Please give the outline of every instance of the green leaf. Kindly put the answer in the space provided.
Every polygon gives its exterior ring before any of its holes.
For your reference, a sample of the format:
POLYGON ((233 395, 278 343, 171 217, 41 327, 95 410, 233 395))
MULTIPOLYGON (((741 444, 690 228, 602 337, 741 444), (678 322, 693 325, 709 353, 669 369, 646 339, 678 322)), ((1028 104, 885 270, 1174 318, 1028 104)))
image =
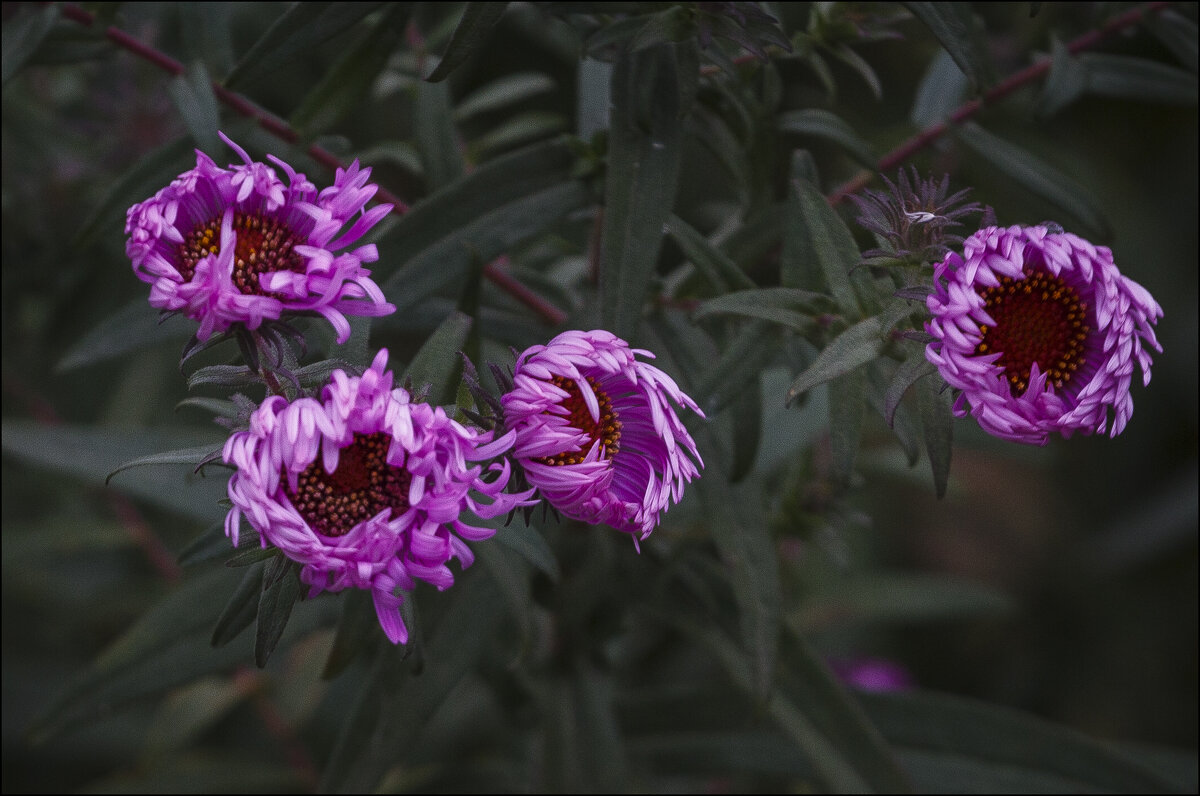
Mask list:
POLYGON ((94 245, 100 234, 112 235, 123 226, 126 212, 129 207, 150 197, 189 167, 188 157, 193 151, 189 137, 182 136, 137 159, 134 165, 117 179, 98 203, 92 213, 83 221, 71 242, 72 248, 85 249, 94 245))
POLYGON ((829 386, 830 445, 834 476, 842 483, 848 483, 854 471, 854 465, 861 439, 864 413, 866 406, 867 377, 863 369, 855 369, 831 380, 829 386))
POLYGON ((982 32, 975 22, 974 13, 970 4, 950 2, 905 2, 905 6, 927 26, 966 76, 976 91, 980 90, 993 82, 993 69, 982 32))
POLYGON ((942 380, 929 378, 921 380, 918 384, 920 403, 920 414, 926 449, 929 458, 937 496, 944 497, 947 487, 952 449, 953 429, 953 416, 952 409, 953 393, 942 380))
POLYGON ((402 20, 398 17, 409 12, 403 5, 391 5, 364 38, 346 51, 338 60, 308 92, 290 117, 291 126, 307 139, 333 128, 346 114, 360 107, 379 75, 383 71, 401 39, 402 20))
MULTIPOLYGON (((831 294, 847 317, 859 317, 862 309, 849 275, 859 262, 860 253, 849 230, 815 185, 799 176, 800 168, 793 168, 791 200, 787 204, 789 212, 781 264, 781 283, 783 287, 813 290, 823 287, 813 283, 814 275, 811 268, 815 265, 831 294)), ((802 161, 794 161, 794 166, 799 166, 802 161)))
MULTIPOLYGON (((208 444, 139 457, 121 464, 106 476, 105 483, 109 483, 116 474, 131 468, 154 465, 171 464, 187 464, 197 468, 204 460, 211 460, 214 454, 219 454, 223 446, 208 444)), ((216 463, 221 463, 218 455, 216 463)))
POLYGON ((244 650, 213 650, 204 638, 223 604, 223 595, 233 588, 238 576, 221 567, 181 585, 143 615, 61 693, 55 697, 29 730, 36 738, 45 739, 58 732, 110 713, 133 699, 162 692, 202 674, 233 666, 244 650))
POLYGON ((383 141, 359 152, 359 158, 362 163, 367 164, 390 163, 414 175, 421 175, 423 171, 423 166, 419 152, 412 144, 402 141, 383 141))
POLYGON ((866 783, 868 791, 882 793, 899 793, 914 792, 913 784, 900 765, 895 754, 856 699, 849 693, 846 687, 829 669, 820 656, 800 634, 790 631, 784 634, 782 643, 783 659, 782 689, 805 717, 843 757, 858 777, 866 783))
POLYGON ((1092 95, 1142 101, 1194 106, 1197 101, 1198 84, 1196 74, 1165 64, 1139 57, 1104 53, 1085 53, 1078 58, 1086 74, 1087 92, 1092 95))
POLYGON ((1169 7, 1144 16, 1140 22, 1146 27, 1172 52, 1185 68, 1195 73, 1198 67, 1198 31, 1196 23, 1169 7))
MULTIPOLYGON (((241 581, 229 597, 216 621, 211 633, 211 645, 216 648, 225 646, 253 623, 257 614, 262 592, 264 561, 258 561, 246 569, 241 581)), ((277 554, 277 550, 271 549, 272 556, 277 554)))
POLYGON ((1089 237, 1103 239, 1111 237, 1111 226, 1084 189, 1059 170, 1020 147, 987 131, 973 122, 955 128, 957 137, 977 154, 1002 171, 1005 175, 1068 214, 1084 228, 1089 237))
POLYGON ((885 393, 885 407, 884 418, 888 425, 892 427, 896 412, 904 395, 916 381, 935 372, 936 368, 925 356, 924 348, 911 351, 909 355, 897 370, 885 393))
POLYGON ((217 151, 221 143, 217 133, 220 126, 220 113, 212 85, 212 80, 203 61, 196 60, 189 65, 186 72, 173 78, 169 87, 169 92, 192 138, 200 149, 209 152, 217 151))
MULTIPOLYGON (((750 480, 735 486, 731 484, 717 462, 706 462, 704 477, 696 484, 709 520, 708 526, 722 558, 731 569, 731 581, 738 608, 738 619, 744 648, 749 658, 746 674, 750 691, 757 700, 765 702, 771 696, 776 666, 781 619, 782 598, 776 545, 762 510, 764 502, 759 486, 750 480)), ((707 428, 698 434, 705 447, 713 450, 712 433, 707 428)))
POLYGON ((731 258, 719 249, 688 223, 672 213, 668 215, 665 228, 666 233, 678 244, 684 253, 706 277, 718 292, 723 292, 731 288, 755 288, 755 283, 731 258))
POLYGON ((262 384, 262 380, 260 376, 245 365, 210 365, 198 369, 187 377, 188 390, 193 390, 199 386, 216 386, 226 388, 245 388, 262 384))
POLYGON ((0 56, 0 84, 6 84, 32 58, 47 35, 53 28, 59 17, 59 6, 51 4, 4 23, 2 38, 2 56, 0 56))
MULTIPOLYGON (((177 563, 185 567, 226 556, 234 549, 224 530, 224 521, 211 524, 203 533, 187 544, 177 557, 177 563)), ((259 544, 259 535, 251 529, 242 528, 239 538, 239 549, 257 548, 259 544)))
POLYGON ((149 305, 144 296, 133 300, 85 334, 72 345, 56 366, 56 371, 60 373, 114 358, 169 341, 184 342, 195 333, 195 322, 181 315, 171 316, 160 322, 159 311, 149 305))
POLYGON ((612 103, 606 178, 600 293, 602 325, 624 339, 635 339, 644 306, 655 270, 665 223, 673 207, 681 157, 682 120, 692 101, 685 85, 696 74, 695 51, 691 45, 662 44, 639 52, 623 52, 618 58, 612 77, 612 103), (684 77, 683 70, 691 70, 691 76, 684 77))
POLYGON ((464 347, 473 324, 472 318, 456 310, 438 327, 422 346, 409 365, 401 381, 410 381, 414 389, 420 391, 426 384, 431 385, 427 400, 434 405, 446 405, 454 401, 461 364, 459 353, 464 347))
POLYGON ((952 620, 983 616, 997 616, 1013 611, 1014 603, 1008 596, 982 583, 944 576, 879 573, 833 579, 810 593, 799 607, 789 612, 785 618, 788 626, 801 633, 832 630, 871 623, 910 623, 952 620))
POLYGON ((788 392, 787 402, 791 403, 802 393, 817 385, 851 372, 879 356, 890 341, 888 333, 900 319, 912 310, 906 305, 894 307, 883 314, 870 317, 850 327, 833 339, 818 355, 811 365, 796 377, 788 392))
POLYGON ((527 71, 510 74, 498 78, 473 91, 459 102, 454 111, 454 120, 461 122, 482 114, 502 109, 534 96, 551 91, 556 87, 554 80, 544 73, 527 71))
POLYGON ((875 170, 878 166, 878 159, 872 151, 870 146, 849 124, 833 113, 822 109, 804 109, 785 112, 777 117, 776 124, 780 131, 816 137, 831 141, 841 147, 863 166, 875 170))
POLYGON ((1078 99, 1087 88, 1087 73, 1081 61, 1073 56, 1065 45, 1055 37, 1052 44, 1052 59, 1051 69, 1038 100, 1038 113, 1043 116, 1051 116, 1078 99))
POLYGON ((426 80, 434 83, 444 80, 451 72, 468 58, 471 53, 480 47, 504 13, 508 5, 508 2, 467 2, 463 14, 439 63, 426 80))
POLYGON ((910 121, 920 128, 942 121, 961 105, 969 86, 969 80, 963 72, 955 63, 948 51, 941 49, 931 62, 926 72, 918 85, 914 102, 909 114, 910 121))
POLYGON ((397 307, 397 317, 424 302, 440 288, 462 279, 474 256, 489 262, 520 241, 539 233, 591 199, 583 183, 569 178, 573 157, 564 139, 556 139, 499 157, 413 206, 377 244, 389 262, 405 264, 381 285, 384 293, 397 307))
POLYGON ((191 746, 200 742, 201 736, 229 714, 237 705, 250 697, 248 690, 240 683, 231 678, 206 677, 180 689, 163 701, 146 734, 146 756, 152 760, 169 754, 184 752, 191 746))
POLYGON ((860 694, 859 699, 881 733, 897 748, 919 791, 934 793, 1028 792, 1033 793, 1085 793, 1089 792, 1152 793, 1174 792, 1170 783, 1117 751, 1076 731, 1015 710, 963 698, 929 692, 860 694))
POLYGON ((563 115, 552 111, 529 111, 512 117, 492 128, 485 134, 471 142, 468 148, 470 160, 475 161, 486 159, 496 152, 505 150, 562 133, 568 128, 568 121, 563 115))
POLYGON ((224 85, 231 89, 263 79, 293 59, 302 57, 316 47, 346 31, 383 4, 378 2, 298 2, 290 6, 253 45, 224 80, 224 85))
POLYGON ((816 317, 836 311, 836 307, 827 295, 793 288, 757 288, 729 293, 704 302, 696 309, 693 316, 697 320, 714 315, 733 315, 763 319, 802 331, 810 331, 816 317))
POLYGON ((514 522, 506 527, 500 528, 495 536, 495 540, 513 550, 556 583, 561 578, 561 569, 553 552, 537 529, 523 524, 514 522))
POLYGON ((510 619, 516 626, 522 649, 528 648, 532 635, 533 598, 529 569, 511 548, 495 545, 483 544, 474 548, 475 554, 499 589, 502 599, 506 605, 510 619))
POLYGON ((729 475, 731 483, 739 483, 751 472, 757 457, 760 439, 762 435, 763 395, 761 379, 756 377, 749 381, 737 395, 729 406, 732 417, 732 456, 729 475))
MULTIPOLYGON (((869 746, 839 744, 827 734, 826 728, 807 713, 808 704, 799 704, 781 689, 775 689, 766 698, 765 710, 774 722, 812 766, 820 791, 836 793, 902 792, 910 790, 902 775, 896 775, 886 757, 863 766, 849 756, 867 754, 876 759, 886 753, 886 749, 879 751, 876 741, 869 746)), ((736 686, 751 694, 757 694, 751 667, 743 652, 719 627, 702 623, 677 615, 661 615, 662 619, 689 636, 715 657, 730 676, 736 686)), ((826 700, 845 700, 836 682, 827 676, 814 684, 825 692, 826 700)), ((861 729, 861 736, 869 736, 870 730, 868 725, 861 729)), ((844 714, 844 702, 833 710, 835 717, 841 708, 844 714)), ((845 731, 840 721, 837 730, 845 731)))
POLYGON ((672 42, 677 43, 685 41, 696 35, 697 25, 694 11, 684 6, 674 5, 668 9, 646 16, 644 24, 639 28, 630 41, 629 46, 630 51, 641 51, 662 43, 672 42))
POLYGON ((320 791, 334 788, 348 792, 373 791, 385 773, 397 765, 397 750, 408 750, 416 743, 429 720, 455 687, 477 663, 485 648, 503 625, 500 621, 503 602, 492 578, 461 576, 454 587, 454 598, 438 623, 431 641, 423 648, 426 662, 420 677, 406 677, 397 687, 380 691, 377 722, 364 721, 362 716, 351 716, 346 726, 347 738, 362 737, 364 741, 356 746, 339 742, 334 759, 326 766, 320 791))
POLYGON ((331 680, 339 675, 360 653, 369 648, 371 641, 378 632, 378 622, 372 596, 368 591, 360 589, 349 589, 342 598, 342 611, 333 642, 321 675, 322 679, 331 680))
POLYGON ((232 29, 233 4, 207 5, 199 3, 180 3, 175 6, 179 18, 178 25, 181 43, 186 49, 187 60, 202 60, 209 68, 209 74, 226 75, 234 64, 232 29))
MULTIPOLYGON (((65 474, 102 488, 107 475, 124 462, 160 451, 201 446, 207 438, 209 451, 214 447, 210 433, 189 429, 113 429, 65 425, 47 426, 26 422, 5 420, 2 425, 3 450, 15 458, 65 474)), ((142 471, 138 478, 120 479, 112 487, 168 509, 209 522, 220 512, 218 501, 225 497, 226 479, 205 477, 171 468, 158 467, 142 471)))
POLYGON ((260 668, 265 667, 272 653, 281 639, 295 604, 301 594, 301 586, 299 576, 299 565, 281 555, 266 561, 263 576, 263 588, 258 607, 254 654, 256 665, 260 668))
POLYGON ((757 377, 762 368, 778 354, 778 334, 767 321, 754 320, 744 326, 722 352, 709 369, 703 371, 703 376, 696 379, 692 395, 709 414, 719 411, 735 399, 741 392, 745 383, 757 377))
POLYGON ((418 149, 422 154, 423 171, 429 191, 436 191, 461 178, 463 171, 463 161, 459 149, 458 133, 455 127, 448 84, 432 84, 423 82, 416 85, 415 120, 415 136, 418 149))

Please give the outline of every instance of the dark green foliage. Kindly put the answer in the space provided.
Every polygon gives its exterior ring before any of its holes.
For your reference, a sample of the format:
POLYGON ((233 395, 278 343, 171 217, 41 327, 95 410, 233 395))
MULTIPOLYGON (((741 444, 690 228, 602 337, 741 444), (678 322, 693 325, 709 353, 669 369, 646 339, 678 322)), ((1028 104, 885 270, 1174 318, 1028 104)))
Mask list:
MULTIPOLYGON (((6 5, 3 66, 4 622, 5 791, 832 792, 1196 792, 1196 4, 743 3, 345 3, 6 5), (219 458, 226 438, 269 392, 318 397, 335 369, 359 374, 384 346, 399 384, 457 417, 504 430, 495 396, 511 378, 512 353, 568 330, 606 328, 647 350, 706 415, 681 412, 706 466, 638 552, 626 535, 564 519, 542 505, 483 522, 496 535, 469 545, 476 561, 443 593, 423 584, 405 596, 406 645, 387 642, 368 591, 310 596, 299 567, 242 521, 238 549, 225 536, 228 470, 219 458), (1121 267, 1165 306, 1153 377, 1124 436, 1057 440, 1041 450, 1000 443, 954 412, 955 394, 925 357, 925 303, 941 251, 958 249, 954 236, 911 242, 857 220, 846 191, 891 181, 969 193, 1002 226, 1052 221, 1113 250, 1121 267), (159 318, 125 256, 124 213, 192 165, 197 146, 222 165, 236 158, 216 132, 330 185, 333 162, 360 161, 399 205, 368 237, 380 252, 371 269, 395 314, 354 319, 345 345, 315 314, 199 342, 186 317, 159 318), (878 695, 840 678, 837 663, 880 659, 910 673, 916 689, 878 695)), ((955 214, 960 239, 980 223, 955 214)))

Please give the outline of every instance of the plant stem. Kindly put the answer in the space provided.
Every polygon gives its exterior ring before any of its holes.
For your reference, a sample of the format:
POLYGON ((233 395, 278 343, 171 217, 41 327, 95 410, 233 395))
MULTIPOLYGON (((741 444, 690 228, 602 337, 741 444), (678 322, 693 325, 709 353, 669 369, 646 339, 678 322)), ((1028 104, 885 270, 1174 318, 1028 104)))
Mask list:
MULTIPOLYGON (((212 89, 218 99, 241 115, 255 120, 261 127, 287 143, 295 145, 300 142, 300 135, 284 121, 262 109, 245 97, 213 80, 212 89)), ((489 263, 483 269, 484 276, 530 309, 550 325, 559 326, 566 319, 566 313, 537 294, 508 274, 489 263)), ((183 64, 115 26, 108 26, 103 33, 117 45, 173 75, 179 75, 186 71, 183 64)), ((309 144, 304 151, 314 160, 332 170, 346 167, 335 154, 316 144, 309 144)), ((88 27, 95 24, 96 16, 74 3, 65 3, 60 6, 63 16, 88 27)), ((392 213, 403 215, 410 205, 380 186, 375 198, 392 205, 392 213)))

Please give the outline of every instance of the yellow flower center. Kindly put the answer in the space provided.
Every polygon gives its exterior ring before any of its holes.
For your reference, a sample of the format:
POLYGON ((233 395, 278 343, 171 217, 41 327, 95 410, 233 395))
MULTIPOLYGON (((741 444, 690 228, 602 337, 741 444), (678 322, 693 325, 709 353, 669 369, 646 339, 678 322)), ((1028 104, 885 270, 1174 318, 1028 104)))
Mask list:
POLYGON ((585 433, 589 438, 578 450, 565 451, 554 456, 539 458, 539 462, 553 466, 569 465, 582 463, 587 453, 598 439, 603 447, 601 458, 610 459, 618 453, 621 433, 621 424, 607 394, 592 377, 586 377, 599 406, 599 419, 594 421, 580 389, 574 380, 560 376, 553 376, 551 383, 567 392, 568 396, 559 403, 569 410, 568 422, 571 426, 585 433))
POLYGON ((1063 387, 1082 364, 1084 357, 1084 344, 1090 329, 1087 320, 1087 304, 1081 300, 1078 292, 1060 278, 1039 270, 1026 269, 1022 278, 1002 277, 999 285, 982 290, 979 295, 985 300, 987 313, 996 321, 994 326, 980 325, 981 341, 974 350, 977 356, 1001 352, 998 363, 1004 370, 1014 396, 1021 396, 1028 387, 1032 365, 1036 362, 1040 370, 1057 389, 1063 387))
MULTIPOLYGON (((238 211, 234 213, 233 228, 236 235, 232 281, 243 294, 265 295, 259 284, 258 274, 286 270, 303 273, 306 266, 305 259, 293 251, 294 246, 301 242, 286 225, 275 219, 238 211)), ((190 233, 179 247, 180 272, 185 281, 192 280, 197 263, 207 255, 220 253, 221 218, 217 217, 190 233)))
POLYGON ((296 509, 315 531, 326 537, 338 537, 347 533, 358 523, 373 517, 385 508, 391 508, 395 518, 409 509, 408 493, 412 475, 405 469, 387 464, 386 456, 392 438, 387 433, 379 432, 369 435, 355 434, 353 443, 339 452, 338 464, 332 473, 326 472, 320 455, 299 475, 295 492, 291 490, 285 475, 284 488, 296 509))

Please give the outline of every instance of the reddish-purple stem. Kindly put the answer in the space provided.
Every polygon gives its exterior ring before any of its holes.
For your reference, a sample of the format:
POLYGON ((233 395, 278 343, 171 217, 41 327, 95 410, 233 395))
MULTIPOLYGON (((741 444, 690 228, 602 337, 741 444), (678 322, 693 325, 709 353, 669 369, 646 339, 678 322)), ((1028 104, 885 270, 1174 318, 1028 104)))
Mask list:
MULTIPOLYGON (((494 263, 488 263, 483 270, 485 277, 533 311, 550 325, 556 326, 564 322, 567 314, 531 290, 509 274, 498 269, 494 263)), ((284 121, 270 114, 243 96, 214 81, 212 85, 215 96, 239 114, 255 120, 262 128, 290 144, 297 144, 300 135, 284 121)), ((185 70, 184 65, 115 26, 105 28, 105 36, 119 46, 173 75, 182 74, 185 70)), ((345 164, 334 154, 314 143, 305 150, 314 160, 332 170, 345 168, 345 164)), ((95 15, 72 3, 65 3, 60 6, 63 16, 88 27, 95 25, 95 15)), ((401 214, 407 212, 409 204, 381 187, 375 197, 394 206, 392 213, 401 214)))
MULTIPOLYGON (((1021 87, 1039 79, 1050 70, 1054 59, 1047 57, 1015 73, 985 92, 981 97, 970 100, 953 111, 946 121, 936 121, 879 159, 878 171, 864 170, 835 190, 826 199, 834 206, 865 187, 877 173, 888 171, 898 166, 942 136, 949 128, 949 123, 959 124, 973 116, 983 107, 1006 97, 1021 87)), ((1071 41, 1067 46, 1069 53, 1075 54, 1094 47, 1109 35, 1137 23, 1148 14, 1157 12, 1169 6, 1171 2, 1152 2, 1115 16, 1099 28, 1088 32, 1071 41)))

